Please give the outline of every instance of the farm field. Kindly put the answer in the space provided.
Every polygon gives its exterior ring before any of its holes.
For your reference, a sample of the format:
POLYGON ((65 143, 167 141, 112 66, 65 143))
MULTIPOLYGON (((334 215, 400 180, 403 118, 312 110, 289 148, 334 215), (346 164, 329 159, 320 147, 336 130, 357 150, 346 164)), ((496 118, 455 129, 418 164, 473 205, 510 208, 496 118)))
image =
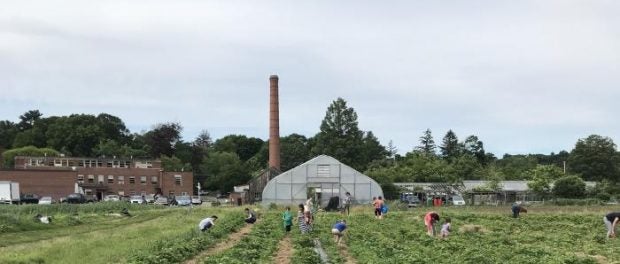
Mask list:
POLYGON ((109 211, 118 208, 103 205, 99 208, 83 207, 69 208, 7 207, 0 207, 0 263, 320 263, 324 261, 331 263, 620 263, 620 239, 606 240, 602 218, 605 212, 620 209, 612 206, 533 206, 519 219, 511 219, 509 207, 447 207, 434 209, 443 217, 452 218, 453 231, 449 238, 444 240, 427 236, 422 219, 428 208, 393 210, 382 220, 375 220, 369 207, 354 208, 349 217, 338 213, 318 212, 314 228, 310 234, 301 235, 295 222, 291 234, 286 235, 283 229, 280 210, 258 209, 259 220, 255 225, 245 226, 243 208, 219 208, 201 207, 187 208, 129 207, 132 217, 119 217, 109 211), (349 227, 342 246, 336 246, 330 233, 331 225, 338 219, 347 219, 349 227), (35 223, 27 216, 44 209, 58 220, 49 225, 35 223), (214 228, 205 233, 198 232, 195 227, 200 219, 215 214, 219 217, 214 228))

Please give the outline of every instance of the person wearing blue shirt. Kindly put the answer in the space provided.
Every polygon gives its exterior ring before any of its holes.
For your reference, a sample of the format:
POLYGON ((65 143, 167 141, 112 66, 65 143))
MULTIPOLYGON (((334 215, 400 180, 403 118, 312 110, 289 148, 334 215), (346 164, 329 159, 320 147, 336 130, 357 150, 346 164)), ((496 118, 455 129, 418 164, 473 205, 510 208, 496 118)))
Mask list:
POLYGON ((332 229, 332 234, 334 235, 335 241, 339 246, 341 241, 341 240, 347 227, 346 222, 345 220, 339 220, 334 225, 332 229))

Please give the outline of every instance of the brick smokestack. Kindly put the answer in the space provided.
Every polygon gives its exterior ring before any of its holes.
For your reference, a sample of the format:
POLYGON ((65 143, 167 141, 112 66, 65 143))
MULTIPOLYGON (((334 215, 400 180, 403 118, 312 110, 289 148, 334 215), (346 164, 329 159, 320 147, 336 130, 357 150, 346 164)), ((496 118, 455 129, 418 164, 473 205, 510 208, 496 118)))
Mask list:
POLYGON ((278 87, 278 81, 279 79, 277 75, 271 75, 269 79, 270 81, 270 113, 269 136, 269 168, 275 168, 280 170, 280 147, 279 124, 279 110, 278 87))

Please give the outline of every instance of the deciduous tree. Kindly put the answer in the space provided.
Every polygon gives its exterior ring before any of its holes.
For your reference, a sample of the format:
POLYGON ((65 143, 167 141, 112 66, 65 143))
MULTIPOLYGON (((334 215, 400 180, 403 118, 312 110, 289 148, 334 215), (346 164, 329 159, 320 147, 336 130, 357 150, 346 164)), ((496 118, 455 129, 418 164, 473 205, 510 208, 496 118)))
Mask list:
POLYGON ((599 181, 605 179, 615 182, 619 182, 620 178, 619 163, 620 163, 618 155, 616 151, 616 145, 611 138, 598 135, 591 135, 584 139, 579 139, 571 153, 568 162, 570 168, 572 172, 580 174, 585 180, 599 181))

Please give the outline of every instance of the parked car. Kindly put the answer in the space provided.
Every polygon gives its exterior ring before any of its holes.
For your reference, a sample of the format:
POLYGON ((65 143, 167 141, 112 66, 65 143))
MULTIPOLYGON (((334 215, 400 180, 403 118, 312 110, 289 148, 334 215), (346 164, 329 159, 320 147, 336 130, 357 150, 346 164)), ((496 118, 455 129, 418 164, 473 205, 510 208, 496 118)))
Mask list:
POLYGON ((38 204, 39 200, 39 196, 35 194, 23 194, 20 199, 20 202, 23 204, 38 204))
POLYGON ((168 198, 164 196, 162 196, 158 197, 155 201, 154 204, 159 205, 167 205, 169 204, 168 199, 168 198))
POLYGON ((203 204, 202 203, 202 201, 200 196, 192 196, 191 199, 191 203, 197 205, 203 204))
POLYGON ((64 200, 64 202, 74 204, 79 204, 86 203, 87 201, 87 199, 84 194, 78 193, 74 193, 67 195, 67 196, 64 200))
POLYGON ((146 202, 145 198, 141 197, 143 196, 138 195, 134 195, 130 197, 130 203, 135 204, 133 203, 140 204, 145 204, 146 202))
POLYGON ((120 197, 117 195, 106 195, 103 200, 106 201, 120 201, 120 197))
POLYGON ((414 207, 419 207, 421 203, 418 197, 416 196, 408 196, 407 201, 408 199, 408 206, 409 208, 414 207))
POLYGON ((466 205, 466 203, 464 199, 460 196, 459 195, 455 195, 451 197, 452 199, 452 204, 455 205, 466 205))
POLYGON ((52 204, 53 202, 52 197, 48 196, 44 196, 39 199, 38 204, 52 204))
POLYGON ((149 203, 154 203, 155 201, 155 195, 153 194, 148 194, 150 195, 146 195, 145 198, 146 202, 149 203))
POLYGON ((192 200, 191 200, 190 196, 177 196, 176 199, 178 205, 181 206, 188 206, 192 204, 192 200))
POLYGON ((91 203, 99 201, 99 199, 94 195, 84 195, 85 198, 87 203, 91 203))
POLYGON ((218 202, 222 204, 226 204, 230 202, 229 198, 229 194, 221 194, 216 197, 218 202))

